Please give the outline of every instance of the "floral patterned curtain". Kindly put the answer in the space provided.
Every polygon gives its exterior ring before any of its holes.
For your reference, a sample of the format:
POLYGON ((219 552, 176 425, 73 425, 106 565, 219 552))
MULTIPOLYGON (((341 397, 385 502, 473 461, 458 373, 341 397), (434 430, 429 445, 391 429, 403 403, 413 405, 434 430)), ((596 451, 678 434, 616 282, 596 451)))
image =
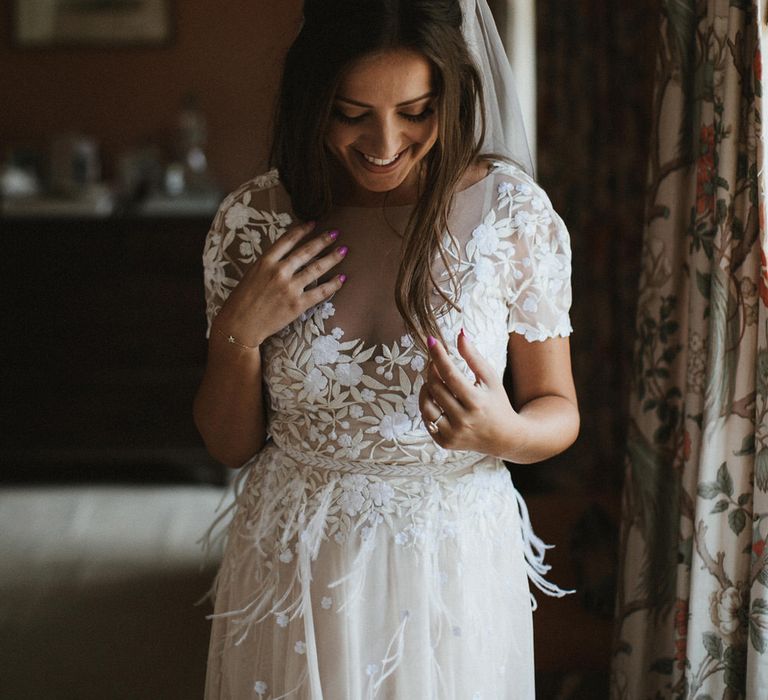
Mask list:
POLYGON ((641 700, 659 699, 768 698, 768 287, 765 184, 762 138, 761 44, 766 36, 764 9, 753 0, 663 0, 657 64, 646 215, 627 448, 611 697, 641 700))

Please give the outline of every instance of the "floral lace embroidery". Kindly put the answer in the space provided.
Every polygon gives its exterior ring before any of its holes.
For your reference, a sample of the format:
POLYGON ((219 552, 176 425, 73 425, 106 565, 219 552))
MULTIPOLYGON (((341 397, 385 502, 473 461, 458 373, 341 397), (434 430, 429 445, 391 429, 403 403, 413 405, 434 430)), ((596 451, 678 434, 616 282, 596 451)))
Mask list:
POLYGON ((444 460, 448 454, 428 438, 419 410, 418 396, 425 379, 420 375, 426 365, 426 359, 407 334, 390 346, 368 347, 359 339, 344 341, 344 331, 335 326, 328 334, 324 323, 336 314, 332 301, 327 301, 301 317, 269 341, 265 350, 266 367, 265 380, 269 389, 271 408, 270 425, 273 437, 279 444, 344 460, 376 459, 386 453, 385 459, 444 460))
MULTIPOLYGON (((323 537, 343 544, 354 532, 366 541, 375 528, 382 524, 391 529, 391 534, 398 545, 412 547, 456 534, 452 513, 462 512, 462 516, 492 522, 509 510, 514 490, 507 471, 496 458, 485 457, 458 475, 384 477, 373 474, 349 474, 342 471, 307 466, 288 456, 273 444, 266 448, 258 457, 258 475, 251 474, 239 498, 241 504, 235 529, 246 533, 255 546, 266 554, 272 550, 278 561, 288 564, 293 562, 299 535, 321 506, 321 494, 327 494, 323 537), (279 519, 282 536, 274 537, 274 532, 262 532, 259 523, 268 521, 286 511, 301 514, 291 521, 279 519), (247 521, 247 513, 257 513, 258 522, 247 521), (406 518, 408 525, 401 528, 393 524, 406 518), (434 508, 441 513, 436 518, 434 508), (257 541, 263 535, 264 541, 257 541)), ((327 598, 322 605, 332 606, 332 598, 327 598)))
MULTIPOLYGON (((264 380, 270 392, 270 433, 279 445, 340 460, 434 463, 452 459, 453 455, 435 444, 424 427, 417 402, 427 359, 407 334, 391 344, 368 346, 361 339, 347 338, 343 329, 333 324, 336 309, 332 299, 312 308, 264 344, 264 380)), ((570 305, 570 251, 567 233, 542 190, 515 167, 497 163, 491 176, 496 178, 496 202, 465 242, 456 246, 446 233, 445 245, 451 267, 459 277, 462 293, 457 305, 463 312, 452 309, 438 318, 445 339, 455 338, 462 326, 500 375, 505 367, 508 332, 520 332, 530 341, 571 333, 567 310, 570 305)), ((208 303, 208 317, 210 321, 248 266, 284 233, 291 220, 289 214, 256 207, 253 197, 260 189, 278 184, 273 170, 229 196, 217 216, 204 252, 205 280, 208 303)), ((454 347, 447 348, 466 375, 472 374, 454 347)))

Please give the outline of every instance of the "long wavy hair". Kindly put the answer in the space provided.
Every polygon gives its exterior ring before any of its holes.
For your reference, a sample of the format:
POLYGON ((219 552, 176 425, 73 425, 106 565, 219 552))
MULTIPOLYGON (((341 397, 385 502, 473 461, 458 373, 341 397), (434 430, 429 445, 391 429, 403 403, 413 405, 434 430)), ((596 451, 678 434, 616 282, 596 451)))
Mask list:
POLYGON ((461 287, 453 274, 450 293, 446 293, 434 279, 431 263, 437 252, 451 271, 442 241, 457 184, 479 155, 484 132, 482 83, 462 35, 462 13, 459 0, 304 0, 304 25, 288 52, 278 96, 270 164, 277 168, 297 216, 308 221, 320 218, 332 208, 332 157, 324 144, 334 98, 344 72, 360 58, 390 49, 410 49, 423 55, 431 63, 438 118, 438 139, 421 163, 419 195, 405 231, 394 299, 408 329, 423 348, 426 335, 442 338, 430 300, 434 289, 443 297, 440 314, 457 305, 461 287))

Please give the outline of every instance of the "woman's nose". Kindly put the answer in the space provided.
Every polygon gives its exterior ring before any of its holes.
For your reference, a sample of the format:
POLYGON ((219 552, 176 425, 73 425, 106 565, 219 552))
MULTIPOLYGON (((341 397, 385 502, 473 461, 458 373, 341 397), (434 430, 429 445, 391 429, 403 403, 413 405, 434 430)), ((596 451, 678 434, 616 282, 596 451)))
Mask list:
POLYGON ((398 153, 402 145, 401 140, 401 133, 398 125, 394 119, 385 118, 377 122, 370 136, 370 148, 375 149, 368 154, 381 159, 387 159, 391 158, 398 153))

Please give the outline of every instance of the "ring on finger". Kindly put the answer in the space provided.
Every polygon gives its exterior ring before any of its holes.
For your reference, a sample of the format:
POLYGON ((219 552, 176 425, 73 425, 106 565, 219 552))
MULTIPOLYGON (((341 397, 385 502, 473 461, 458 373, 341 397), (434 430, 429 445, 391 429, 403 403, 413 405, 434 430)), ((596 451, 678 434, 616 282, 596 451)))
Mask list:
POLYGON ((438 423, 444 416, 444 411, 441 410, 439 416, 433 421, 428 421, 427 428, 430 433, 434 435, 439 432, 439 427, 438 423))

